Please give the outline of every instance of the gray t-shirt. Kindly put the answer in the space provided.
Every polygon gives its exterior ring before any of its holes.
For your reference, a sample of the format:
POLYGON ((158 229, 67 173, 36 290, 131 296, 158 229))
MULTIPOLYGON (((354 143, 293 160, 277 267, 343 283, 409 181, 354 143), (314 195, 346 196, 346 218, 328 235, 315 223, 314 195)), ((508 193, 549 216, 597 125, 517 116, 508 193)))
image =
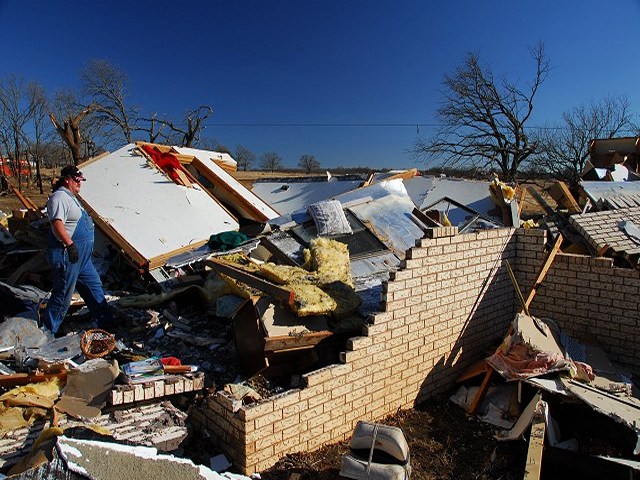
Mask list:
POLYGON ((69 190, 64 187, 61 187, 53 193, 52 193, 47 202, 47 213, 50 221, 58 219, 62 220, 66 231, 71 238, 82 214, 82 209, 78 201, 69 190))

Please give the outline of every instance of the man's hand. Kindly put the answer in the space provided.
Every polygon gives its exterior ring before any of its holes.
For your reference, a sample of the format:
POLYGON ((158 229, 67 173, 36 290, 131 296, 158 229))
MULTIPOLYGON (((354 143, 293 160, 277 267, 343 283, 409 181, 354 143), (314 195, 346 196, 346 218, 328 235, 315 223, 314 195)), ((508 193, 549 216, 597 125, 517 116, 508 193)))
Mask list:
POLYGON ((67 250, 69 258, 70 263, 75 264, 79 259, 79 252, 77 248, 73 242, 72 244, 67 247, 67 250))

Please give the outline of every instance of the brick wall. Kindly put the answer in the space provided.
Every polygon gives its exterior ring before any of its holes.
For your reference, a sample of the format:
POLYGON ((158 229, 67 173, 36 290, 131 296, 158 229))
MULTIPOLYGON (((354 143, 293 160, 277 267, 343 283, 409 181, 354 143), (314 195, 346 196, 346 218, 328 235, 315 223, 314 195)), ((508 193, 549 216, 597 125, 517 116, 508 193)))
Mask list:
MULTIPOLYGON (((194 408, 191 414, 194 421, 213 435, 237 467, 247 474, 265 469, 289 452, 306 451, 349 438, 358 420, 378 420, 400 408, 408 408, 450 390, 459 372, 491 351, 503 337, 515 313, 514 290, 504 267, 504 261, 510 259, 515 269, 516 239, 512 228, 457 235, 457 228, 431 229, 430 236, 408 252, 403 267, 393 274, 384 291, 384 311, 373 316, 361 335, 350 339, 342 356, 342 363, 305 374, 305 388, 290 391, 256 405, 240 407, 234 414, 234 403, 220 391, 210 397, 205 408, 194 408)), ((537 248, 536 240, 530 243, 537 248)))
MULTIPOLYGON (((194 422, 214 436, 236 466, 248 474, 265 469, 289 452, 306 451, 349 438, 358 419, 378 420, 400 408, 409 408, 430 398, 450 391, 460 370, 491 352, 503 337, 519 306, 504 266, 506 260, 510 261, 524 296, 530 291, 547 255, 544 250, 545 231, 504 229, 457 235, 455 227, 430 230, 430 237, 409 251, 403 268, 393 274, 384 291, 384 311, 374 316, 361 335, 350 339, 339 363, 304 375, 306 386, 302 389, 292 390, 254 406, 241 407, 234 413, 234 402, 219 391, 208 399, 205 408, 194 408, 191 414, 194 422)), ((577 337, 594 336, 613 360, 640 369, 640 271, 612 267, 612 260, 575 255, 558 254, 539 288, 530 308, 532 315, 553 318, 563 330, 577 337)))
MULTIPOLYGON (((640 368, 640 271, 614 267, 612 259, 590 257, 581 255, 559 254, 554 261, 531 304, 530 313, 535 316, 552 318, 567 333, 577 338, 596 341, 607 353, 610 360, 636 369, 640 368)), ((517 253, 519 261, 519 282, 526 293, 532 287, 545 255, 541 255, 544 239, 543 232, 534 230, 518 230, 517 253)))

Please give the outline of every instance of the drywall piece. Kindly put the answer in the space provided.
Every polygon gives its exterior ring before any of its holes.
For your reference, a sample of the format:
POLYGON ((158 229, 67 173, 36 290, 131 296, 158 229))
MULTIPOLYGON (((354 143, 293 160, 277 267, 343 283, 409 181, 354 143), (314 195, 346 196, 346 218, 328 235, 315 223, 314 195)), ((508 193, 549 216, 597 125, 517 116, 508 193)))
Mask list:
POLYGON ((571 395, 563 385, 559 378, 534 377, 523 380, 527 383, 533 385, 533 386, 551 393, 553 394, 560 395, 566 397, 571 397, 571 395))
POLYGON ((300 336, 306 333, 319 332, 327 333, 329 329, 326 316, 311 316, 300 318, 293 314, 287 309, 281 308, 276 305, 266 297, 262 297, 254 304, 259 315, 261 323, 265 331, 267 337, 293 337, 300 336))
POLYGON ((546 427, 545 419, 543 415, 544 401, 536 409, 532 422, 529 441, 529 446, 527 458, 525 466, 525 471, 524 480, 538 480, 541 474, 543 450, 544 450, 544 442, 546 427))
MULTIPOLYGON (((188 429, 185 425, 187 414, 174 407, 170 402, 155 402, 155 403, 116 410, 93 419, 91 423, 110 431, 115 441, 154 447, 161 451, 174 451, 188 435, 188 429)), ((6 433, 0 443, 0 467, 4 468, 17 462, 22 457, 31 450, 34 443, 42 432, 51 422, 43 420, 38 420, 31 426, 17 429, 6 433)), ((77 420, 67 415, 59 416, 59 426, 64 429, 86 426, 86 420, 77 420)), ((130 476, 122 478, 133 478, 130 476)))
POLYGON ((96 358, 88 361, 68 372, 64 393, 56 405, 57 409, 76 418, 92 418, 100 416, 102 407, 104 406, 119 372, 117 361, 109 362, 101 358, 96 358))
POLYGON ((633 453, 636 455, 640 454, 640 425, 637 423, 640 418, 640 400, 634 397, 626 396, 616 396, 570 379, 562 378, 563 385, 573 394, 597 411, 604 414, 629 427, 637 435, 638 439, 633 453))
POLYGON ((232 206, 244 217, 258 221, 266 221, 277 217, 281 215, 258 196, 243 185, 214 161, 217 153, 186 147, 174 147, 175 151, 183 155, 193 156, 197 161, 193 165, 198 172, 214 185, 213 194, 222 201, 232 206))
POLYGON ((79 166, 87 180, 83 184, 80 196, 99 227, 103 229, 109 238, 136 262, 154 268, 163 264, 166 259, 181 252, 192 250, 206 243, 212 234, 238 229, 239 223, 213 197, 198 184, 188 187, 177 185, 141 155, 134 144, 130 144, 112 153, 79 166))
POLYGON ((58 453, 65 461, 69 470, 78 474, 105 480, 120 480, 124 478, 131 478, 155 480, 161 478, 166 480, 190 478, 198 478, 215 480, 222 479, 249 479, 249 477, 238 475, 231 476, 217 473, 203 465, 196 465, 190 460, 169 455, 158 454, 157 450, 153 448, 126 445, 89 440, 81 440, 69 438, 63 436, 58 438, 56 449, 58 453))

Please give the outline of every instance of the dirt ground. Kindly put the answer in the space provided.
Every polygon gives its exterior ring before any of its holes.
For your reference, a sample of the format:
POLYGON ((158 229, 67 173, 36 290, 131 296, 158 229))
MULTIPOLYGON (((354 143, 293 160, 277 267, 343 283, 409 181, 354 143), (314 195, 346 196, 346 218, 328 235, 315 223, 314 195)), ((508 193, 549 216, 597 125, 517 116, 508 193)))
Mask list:
MULTIPOLYGON (((466 415, 462 409, 443 398, 412 409, 400 411, 384 419, 381 423, 399 427, 403 430, 410 447, 412 479, 514 479, 523 477, 527 448, 527 441, 499 442, 493 438, 494 428, 466 415)), ((274 467, 260 473, 263 480, 338 479, 342 456, 348 452, 348 441, 328 446, 314 452, 288 455, 280 460, 274 467)), ((23 204, 14 193, 0 195, 0 211, 10 214, 13 209, 23 208, 23 204)), ((50 192, 47 187, 43 195, 34 187, 23 189, 23 194, 39 206, 43 206, 50 192)), ((47 178, 45 184, 49 187, 51 180, 47 178)))
MULTIPOLYGON (((466 415, 462 409, 445 399, 429 401, 418 408, 400 411, 379 422, 401 428, 407 440, 410 450, 411 480, 456 479, 501 479, 505 480, 523 478, 528 445, 525 441, 499 442, 493 438, 494 428, 466 415)), ((349 451, 347 441, 325 447, 315 452, 289 455, 283 458, 272 468, 261 473, 262 480, 290 480, 293 473, 300 473, 300 480, 329 480, 338 478, 342 456, 349 451)))

